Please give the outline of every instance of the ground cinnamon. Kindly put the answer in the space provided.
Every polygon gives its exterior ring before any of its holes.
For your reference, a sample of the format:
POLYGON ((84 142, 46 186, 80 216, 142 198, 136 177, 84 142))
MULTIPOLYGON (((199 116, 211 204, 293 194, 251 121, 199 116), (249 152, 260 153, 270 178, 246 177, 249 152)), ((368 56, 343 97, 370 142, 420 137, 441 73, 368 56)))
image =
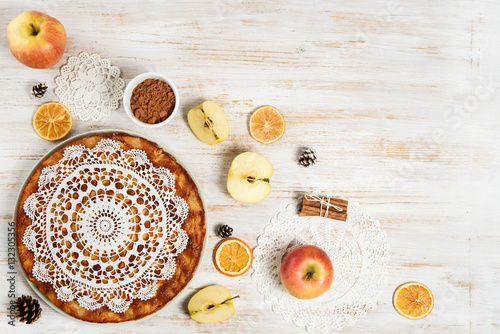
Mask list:
POLYGON ((137 119, 145 123, 154 124, 162 122, 168 118, 172 113, 174 109, 176 101, 174 93, 171 87, 164 81, 157 79, 146 79, 134 88, 131 97, 130 103, 131 111, 137 119))

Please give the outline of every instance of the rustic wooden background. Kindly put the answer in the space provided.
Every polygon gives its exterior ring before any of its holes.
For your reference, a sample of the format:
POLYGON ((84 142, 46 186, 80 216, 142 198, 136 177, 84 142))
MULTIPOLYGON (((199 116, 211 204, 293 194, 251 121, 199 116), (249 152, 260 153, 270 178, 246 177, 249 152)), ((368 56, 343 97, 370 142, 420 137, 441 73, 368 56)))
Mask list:
MULTIPOLYGON (((7 326, 7 222, 12 219, 15 201, 27 173, 43 154, 56 145, 39 138, 31 127, 31 117, 39 104, 57 99, 52 91, 41 99, 30 98, 29 90, 34 83, 46 82, 52 90, 59 67, 69 57, 83 51, 98 53, 120 68, 126 81, 145 71, 164 73, 176 83, 182 97, 181 111, 167 127, 146 131, 130 121, 122 108, 100 122, 75 121, 71 136, 93 129, 120 128, 145 133, 167 144, 185 161, 203 187, 212 226, 227 222, 252 248, 271 218, 301 193, 313 190, 331 192, 360 201, 381 223, 391 245, 388 281, 377 308, 343 333, 500 333, 500 255, 500 231, 496 214, 500 195, 500 131, 500 67, 496 64, 500 58, 500 2, 494 0, 276 1, 132 1, 27 1, 3 0, 0 5, 0 26, 3 32, 10 20, 25 10, 40 10, 60 20, 67 30, 68 41, 65 55, 58 65, 45 71, 26 68, 11 57, 5 33, 0 37, 0 194, 0 217, 5 225, 0 240, 0 332, 26 333, 28 326, 7 326), (231 160, 237 153, 252 150, 265 155, 275 166, 270 197, 259 203, 246 205, 234 201, 225 190, 225 179, 231 160), (200 142, 187 127, 186 112, 208 98, 222 106, 230 125, 230 138, 213 147, 200 142), (401 283, 415 280, 427 284, 433 291, 436 304, 431 316, 419 321, 407 320, 396 313, 391 303, 393 290, 401 283), (287 127, 284 137, 270 146, 260 144, 251 138, 246 125, 250 114, 257 106, 271 104, 283 112, 287 127), (296 164, 298 153, 303 146, 317 150, 318 164, 308 170, 296 164)), ((42 318, 29 328, 30 333, 124 333, 163 332, 167 333, 216 332, 305 333, 304 329, 284 320, 270 309, 248 274, 238 278, 223 277, 214 268, 210 254, 218 239, 211 227, 207 253, 194 280, 175 302, 139 323, 99 327, 79 323, 61 316, 44 303, 42 318), (243 298, 236 301, 236 314, 230 321, 206 326, 192 321, 186 312, 187 299, 199 288, 214 283, 222 284, 243 298)), ((34 294, 18 272, 16 294, 34 294)))

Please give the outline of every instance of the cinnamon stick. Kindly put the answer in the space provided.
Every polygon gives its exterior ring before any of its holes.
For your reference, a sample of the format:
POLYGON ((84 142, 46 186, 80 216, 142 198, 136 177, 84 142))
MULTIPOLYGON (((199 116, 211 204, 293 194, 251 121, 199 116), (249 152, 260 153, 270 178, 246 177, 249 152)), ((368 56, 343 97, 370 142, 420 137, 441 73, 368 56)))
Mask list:
POLYGON ((342 199, 322 197, 318 198, 313 198, 307 195, 304 195, 301 208, 299 212, 299 216, 323 216, 327 213, 327 218, 336 219, 336 220, 345 221, 347 220, 347 211, 348 201, 342 200, 342 199), (343 211, 338 211, 336 207, 340 208, 343 211))
MULTIPOLYGON (((324 208, 322 213, 320 209, 321 208, 315 208, 311 209, 311 207, 303 207, 299 213, 299 216, 324 216, 326 211, 324 208)), ((347 214, 334 211, 330 209, 329 209, 327 217, 328 218, 344 221, 348 220, 347 219, 347 214)))
MULTIPOLYGON (((347 212, 348 201, 336 198, 329 198, 321 197, 324 201, 328 201, 329 203, 338 207, 342 208, 342 212, 347 212)), ((310 199, 307 195, 304 195, 302 205, 316 207, 320 208, 322 206, 321 202, 310 199)), ((325 208, 325 206, 323 203, 323 208, 325 208)), ((330 207, 331 208, 335 210, 334 208, 330 207)))

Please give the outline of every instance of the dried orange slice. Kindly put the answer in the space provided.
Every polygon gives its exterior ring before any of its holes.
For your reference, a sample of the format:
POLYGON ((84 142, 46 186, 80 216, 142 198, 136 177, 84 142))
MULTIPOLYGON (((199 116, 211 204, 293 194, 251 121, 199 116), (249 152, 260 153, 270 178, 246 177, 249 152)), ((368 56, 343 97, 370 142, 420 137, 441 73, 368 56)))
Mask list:
POLYGON ((393 304, 398 313, 407 318, 415 320, 422 319, 429 315, 433 308, 434 304, 434 298, 432 293, 428 287, 423 284, 416 282, 411 282, 402 285, 397 288, 393 296, 393 304))
POLYGON ((44 139, 54 141, 62 138, 66 136, 72 127, 72 116, 68 109, 63 105, 59 103, 47 103, 39 107, 33 118, 33 126, 38 135, 44 139))
POLYGON ((250 133, 253 138, 261 143, 268 144, 275 142, 281 138, 285 131, 285 122, 283 117, 277 109, 271 106, 264 106, 257 109, 250 117, 249 126, 250 133))
POLYGON ((239 276, 248 271, 252 264, 253 256, 251 249, 244 241, 236 238, 227 238, 219 243, 216 248, 214 254, 214 263, 217 270, 223 274, 229 276, 239 276))

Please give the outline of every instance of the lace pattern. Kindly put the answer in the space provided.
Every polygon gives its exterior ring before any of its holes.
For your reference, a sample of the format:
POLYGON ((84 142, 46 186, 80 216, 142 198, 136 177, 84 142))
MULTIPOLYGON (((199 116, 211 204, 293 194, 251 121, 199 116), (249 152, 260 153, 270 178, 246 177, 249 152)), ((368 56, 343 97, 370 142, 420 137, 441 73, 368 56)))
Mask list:
POLYGON ((23 209, 32 222, 23 235, 23 242, 34 254, 33 276, 40 281, 52 284, 60 300, 65 301, 77 300, 80 306, 88 310, 95 310, 105 305, 115 313, 124 313, 134 299, 148 300, 155 295, 158 281, 170 278, 176 270, 175 259, 186 247, 188 239, 187 233, 180 227, 188 215, 188 206, 185 200, 175 195, 175 178, 167 168, 153 166, 143 150, 122 150, 118 144, 110 139, 102 139, 92 150, 82 145, 69 146, 64 151, 63 158, 55 165, 46 167, 42 170, 38 184, 38 191, 26 199, 23 209))
POLYGON ((367 215, 359 204, 349 201, 348 218, 346 222, 320 217, 299 217, 297 213, 298 202, 288 205, 286 209, 277 215, 266 228, 264 234, 258 238, 258 245, 254 251, 254 258, 252 279, 257 283, 259 291, 264 295, 266 303, 270 305, 275 312, 281 313, 285 320, 292 321, 298 326, 306 327, 309 332, 320 333, 339 331, 346 326, 353 325, 357 318, 364 316, 368 310, 375 308, 379 296, 386 281, 387 266, 389 258, 389 247, 385 233, 381 230, 379 222, 367 215), (319 297, 311 300, 300 300, 293 297, 282 286, 279 274, 282 258, 291 249, 302 244, 313 244, 325 250, 332 261, 334 269, 334 280, 330 289, 319 297))
POLYGON ((61 103, 68 107, 73 114, 83 121, 90 120, 98 121, 103 117, 109 116, 112 110, 116 110, 119 106, 119 102, 123 97, 123 91, 125 84, 124 80, 120 76, 120 68, 111 65, 109 60, 101 58, 98 54, 89 54, 85 52, 81 52, 80 54, 69 58, 67 64, 61 67, 61 75, 56 78, 56 86, 55 93, 59 98, 61 103))

